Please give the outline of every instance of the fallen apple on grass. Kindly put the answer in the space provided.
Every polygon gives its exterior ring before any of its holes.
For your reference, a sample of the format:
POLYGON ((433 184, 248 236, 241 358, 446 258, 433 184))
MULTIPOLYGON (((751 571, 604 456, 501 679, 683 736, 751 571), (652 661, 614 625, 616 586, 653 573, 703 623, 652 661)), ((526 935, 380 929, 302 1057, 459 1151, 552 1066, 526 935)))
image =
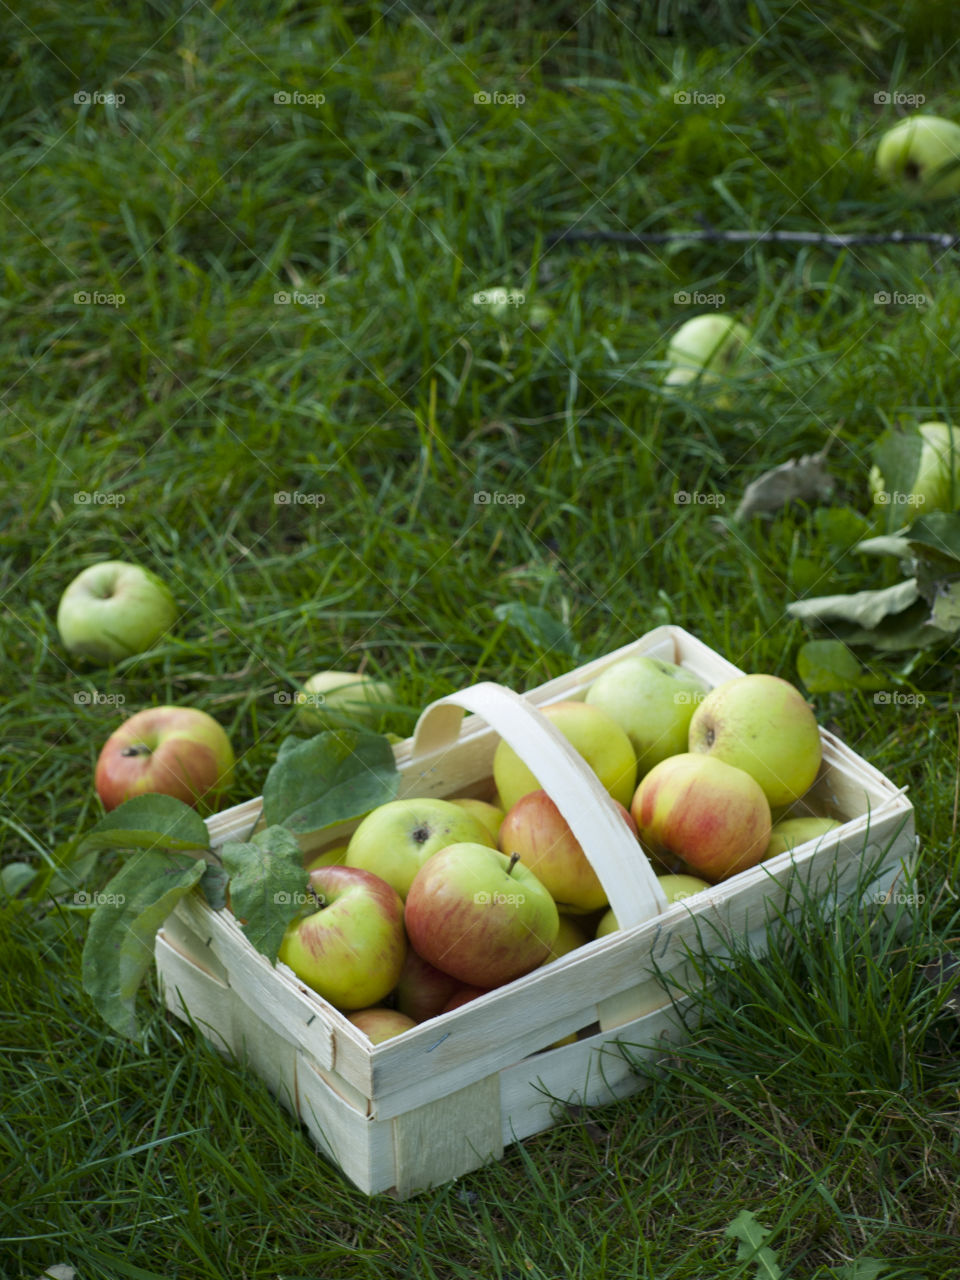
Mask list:
POLYGON ((71 581, 60 598, 57 614, 57 627, 63 644, 71 655, 101 664, 117 661, 148 650, 172 627, 177 617, 177 606, 167 585, 150 570, 122 561, 107 561, 90 566, 71 581))
POLYGON ((447 846, 471 841, 494 849, 496 841, 482 821, 450 801, 432 798, 405 798, 380 805, 365 816, 349 840, 345 862, 347 866, 364 869, 385 879, 404 899, 420 867, 435 853, 447 846))
POLYGON ((661 762, 640 782, 631 810, 639 828, 641 843, 659 858, 678 857, 691 873, 716 883, 758 863, 763 857, 769 844, 772 823, 768 801, 759 783, 745 771, 710 755, 682 753, 661 762))
MULTIPOLYGON (((898 501, 906 506, 911 516, 936 511, 953 511, 960 503, 960 435, 948 424, 938 421, 920 423, 916 429, 921 441, 916 473, 908 494, 897 495, 898 501)), ((875 465, 870 470, 868 483, 873 500, 882 505, 890 504, 892 495, 887 490, 885 480, 879 466, 875 465)))
POLYGON ((364 674, 334 671, 322 671, 309 678, 295 696, 300 722, 305 728, 315 733, 332 728, 341 728, 351 725, 376 723, 394 698, 393 690, 389 684, 364 674))
MULTIPOLYGON (((541 708, 543 714, 566 738, 592 769, 611 796, 625 806, 629 805, 636 784, 636 757, 626 732, 604 712, 583 702, 565 700, 541 708)), ((502 807, 508 812, 525 793, 541 789, 541 784, 505 740, 501 740, 494 751, 493 774, 502 807)))
POLYGON ((233 782, 234 755, 228 736, 220 724, 208 714, 194 708, 164 706, 144 709, 129 718, 108 738, 99 755, 95 772, 95 788, 106 810, 111 810, 125 801, 144 794, 153 793, 171 796, 195 807, 212 807, 233 782))
POLYGON ((360 1010, 376 1005, 395 988, 402 972, 407 946, 403 920, 403 903, 396 891, 382 879, 364 870, 342 866, 325 866, 310 872, 309 884, 318 901, 318 908, 292 921, 285 932, 277 956, 306 984, 340 1010, 360 1010))
POLYGON ((469 842, 450 845, 429 858, 415 876, 406 899, 404 917, 411 946, 431 964, 467 984, 486 988, 499 986, 536 968, 546 958, 559 930, 559 916, 553 899, 538 878, 520 862, 484 845, 469 842))
POLYGON ((720 407, 728 407, 731 398, 723 392, 723 386, 733 375, 745 372, 756 363, 751 351, 751 334, 749 329, 731 316, 720 313, 708 313, 688 319, 674 334, 668 346, 667 361, 671 365, 663 384, 668 388, 689 387, 699 391, 708 391, 720 407))
POLYGON ((703 754, 743 770, 759 783, 772 809, 787 806, 804 794, 817 776, 822 753, 819 729, 814 713, 797 688, 780 677, 766 674, 752 674, 730 679, 714 687, 694 711, 689 730, 689 752, 703 754))
POLYGON ((960 191, 960 124, 932 115, 916 114, 902 119, 881 137, 876 154, 876 169, 881 178, 892 185, 898 185, 912 197, 922 200, 934 200, 955 195, 960 191))
POLYGON ((381 1043, 415 1027, 417 1023, 413 1019, 398 1011, 383 1007, 370 1007, 348 1015, 348 1020, 360 1030, 375 1044, 381 1043))

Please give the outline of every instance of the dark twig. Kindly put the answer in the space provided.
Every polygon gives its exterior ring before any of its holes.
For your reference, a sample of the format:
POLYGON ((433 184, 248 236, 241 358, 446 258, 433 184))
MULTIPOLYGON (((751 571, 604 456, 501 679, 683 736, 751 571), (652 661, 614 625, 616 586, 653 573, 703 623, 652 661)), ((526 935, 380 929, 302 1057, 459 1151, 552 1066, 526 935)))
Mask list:
POLYGON ((771 230, 763 231, 708 229, 690 229, 648 233, 573 229, 553 234, 546 241, 546 248, 552 248, 562 243, 589 242, 624 244, 640 247, 647 244, 660 244, 681 240, 701 242, 755 243, 768 242, 820 245, 839 248, 861 245, 884 244, 926 244, 944 250, 960 247, 960 236, 947 233, 916 233, 897 231, 886 233, 828 233, 824 232, 771 230))

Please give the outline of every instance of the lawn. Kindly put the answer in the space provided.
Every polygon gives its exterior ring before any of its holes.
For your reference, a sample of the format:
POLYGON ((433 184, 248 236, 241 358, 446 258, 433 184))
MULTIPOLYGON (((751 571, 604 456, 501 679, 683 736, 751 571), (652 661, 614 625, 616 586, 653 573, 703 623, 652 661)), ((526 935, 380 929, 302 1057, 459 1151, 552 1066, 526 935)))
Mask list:
POLYGON ((960 943, 955 805, 957 730, 954 648, 858 654, 878 688, 811 694, 820 721, 910 793, 921 838, 917 905, 899 912, 809 909, 768 957, 713 962, 705 1028, 634 1098, 592 1113, 568 1111, 554 1130, 510 1148, 501 1163, 403 1203, 360 1195, 317 1152, 259 1081, 160 1010, 153 981, 140 997, 143 1038, 128 1042, 103 1025, 79 982, 88 909, 54 886, 72 845, 101 815, 91 776, 102 743, 124 715, 157 702, 197 705, 224 723, 240 757, 230 803, 255 796, 294 720, 288 692, 317 669, 358 667, 391 680, 402 706, 382 727, 405 736, 428 701, 485 678, 528 689, 668 621, 687 628, 740 667, 799 680, 796 655, 811 633, 784 611, 797 598, 891 584, 896 574, 853 549, 888 523, 866 484, 874 443, 889 425, 949 417, 960 393, 956 256, 916 242, 836 247, 767 242, 551 243, 563 230, 671 232, 699 228, 887 233, 955 231, 958 201, 913 205, 874 175, 876 141, 898 116, 915 109, 955 117, 960 58, 950 4, 837 1, 827 22, 802 0, 630 3, 276 4, 25 0, 0 15, 3 281, 0 543, 3 606, 0 860, 34 864, 32 885, 0 900, 0 1276, 32 1278, 59 1262, 85 1280, 557 1278, 931 1280, 957 1271, 957 1017, 929 966, 960 943), (142 562, 170 582, 183 613, 174 633, 145 655, 102 669, 73 664, 55 631, 58 596, 80 568, 107 558, 142 562), (702 299, 750 325, 765 372, 725 403, 664 392, 666 342, 702 299), (745 486, 771 467, 827 447, 834 492, 761 518, 734 519, 745 486), (742 1259, 726 1229, 748 1210, 772 1253, 742 1259), (495 286, 512 296, 504 308, 482 300, 495 286))

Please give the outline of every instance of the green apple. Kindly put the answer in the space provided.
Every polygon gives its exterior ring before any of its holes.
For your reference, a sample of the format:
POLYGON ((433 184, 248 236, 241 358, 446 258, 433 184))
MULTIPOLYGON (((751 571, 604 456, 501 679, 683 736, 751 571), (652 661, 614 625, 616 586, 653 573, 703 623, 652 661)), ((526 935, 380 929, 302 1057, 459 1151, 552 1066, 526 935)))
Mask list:
POLYGON ((539 879, 519 861, 480 844, 468 843, 451 844, 427 860, 415 876, 406 899, 404 918, 410 943, 428 963, 471 986, 489 988, 508 982, 539 966, 548 955, 559 930, 559 916, 554 901, 539 879))
POLYGON ((733 375, 745 372, 756 363, 752 353, 750 329, 732 317, 719 313, 708 313, 688 319, 673 335, 668 346, 667 361, 671 367, 665 379, 666 387, 685 387, 697 382, 702 389, 718 388, 733 375))
POLYGON ((877 147, 876 165, 879 176, 889 183, 899 185, 912 196, 924 200, 933 200, 955 195, 960 191, 960 124, 934 116, 919 114, 905 117, 883 135, 877 147))
POLYGON ((588 689, 585 702, 607 713, 626 731, 637 757, 639 779, 661 760, 687 750, 689 724, 697 705, 708 690, 704 682, 678 665, 656 658, 638 655, 620 660, 598 676, 588 689))
POLYGON ((90 566, 73 579, 61 595, 57 615, 57 627, 64 646, 73 656, 104 664, 144 652, 156 643, 173 625, 177 617, 177 607, 169 588, 153 573, 136 565, 120 561, 107 561, 90 566))
POLYGON ((346 852, 348 845, 343 842, 309 857, 305 864, 305 870, 309 872, 321 866, 338 865, 344 865, 346 852))
POLYGON ((372 1007, 348 1014, 348 1020, 366 1035, 374 1044, 378 1044, 418 1025, 413 1019, 396 1010, 383 1007, 372 1007))
MULTIPOLYGON (((917 473, 909 494, 904 496, 911 509, 910 518, 933 510, 950 511, 960 504, 960 436, 946 423, 937 421, 920 424, 917 430, 922 439, 917 473)), ((875 502, 885 504, 890 503, 891 495, 887 492, 884 477, 876 464, 871 469, 869 476, 869 488, 875 502)))
POLYGON ((711 882, 718 882, 758 863, 763 857, 770 840, 771 824, 770 808, 760 784, 743 770, 708 754, 685 753, 670 757, 654 767, 639 784, 632 806, 642 845, 658 857, 675 856, 692 872, 711 882))
POLYGON ((748 772, 760 784, 772 809, 789 804, 803 795, 816 778, 821 759, 821 741, 815 714, 800 692, 788 681, 769 674, 750 674, 723 682, 711 690, 695 710, 689 728, 689 751, 704 754, 748 772))
POLYGON ((386 706, 394 700, 393 690, 388 683, 363 674, 333 671, 322 671, 309 678, 294 699, 299 711, 299 719, 302 725, 313 732, 365 723, 377 723, 386 706))
POLYGON ((771 838, 764 857, 768 859, 806 843, 818 839, 828 832, 838 828, 841 824, 836 820, 820 817, 797 817, 782 820, 773 825, 771 838))
POLYGON ((277 958, 290 967, 299 978, 340 1010, 357 1010, 376 1005, 396 986, 405 961, 406 943, 403 921, 403 904, 398 894, 380 878, 360 869, 329 865, 310 872, 310 885, 321 904, 320 909, 292 921, 285 931, 277 958))
MULTIPOLYGON (((636 757, 626 732, 602 710, 579 701, 561 701, 542 708, 542 712, 581 755, 613 798, 626 807, 630 804, 636 782, 636 757)), ((515 751, 503 739, 497 745, 493 762, 493 774, 502 807, 508 811, 524 794, 543 788, 515 751)))
POLYGON ((235 758, 228 736, 218 721, 206 713, 192 708, 165 706, 144 709, 130 717, 108 738, 99 755, 94 776, 94 785, 105 809, 111 810, 127 800, 148 793, 169 795, 197 808, 214 808, 220 796, 232 783, 235 758))
POLYGON ((418 870, 435 853, 453 843, 474 842, 492 848, 496 848, 496 841, 486 826, 478 819, 450 801, 430 798, 407 798, 388 802, 372 810, 356 828, 348 844, 345 865, 364 869, 382 878, 404 899, 418 870))
MULTIPOLYGON (((668 905, 694 895, 705 889, 711 887, 708 881, 691 875, 681 874, 667 874, 658 877, 659 884, 664 891, 668 905)), ((619 926, 612 907, 604 915, 599 922, 594 937, 602 937, 618 930, 619 926)))
POLYGON ((483 823, 489 830, 496 842, 504 816, 504 811, 496 805, 473 798, 464 797, 462 798, 453 798, 450 802, 460 807, 483 823))
POLYGON ((549 952, 543 963, 545 965, 581 947, 591 940, 588 935, 578 922, 560 913, 558 932, 549 952))

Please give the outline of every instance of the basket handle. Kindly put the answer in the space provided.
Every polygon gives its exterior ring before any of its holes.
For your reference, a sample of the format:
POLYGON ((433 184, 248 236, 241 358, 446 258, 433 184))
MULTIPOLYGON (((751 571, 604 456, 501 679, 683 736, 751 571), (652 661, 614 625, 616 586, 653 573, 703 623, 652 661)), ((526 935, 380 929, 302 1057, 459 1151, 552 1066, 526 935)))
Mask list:
POLYGON ((644 851, 628 830, 610 795, 562 733, 532 704, 508 688, 492 682, 482 682, 429 704, 420 716, 413 735, 411 760, 446 750, 456 742, 465 709, 480 716, 513 748, 539 781, 572 830, 607 893, 621 929, 649 920, 667 907, 666 898, 644 851))

